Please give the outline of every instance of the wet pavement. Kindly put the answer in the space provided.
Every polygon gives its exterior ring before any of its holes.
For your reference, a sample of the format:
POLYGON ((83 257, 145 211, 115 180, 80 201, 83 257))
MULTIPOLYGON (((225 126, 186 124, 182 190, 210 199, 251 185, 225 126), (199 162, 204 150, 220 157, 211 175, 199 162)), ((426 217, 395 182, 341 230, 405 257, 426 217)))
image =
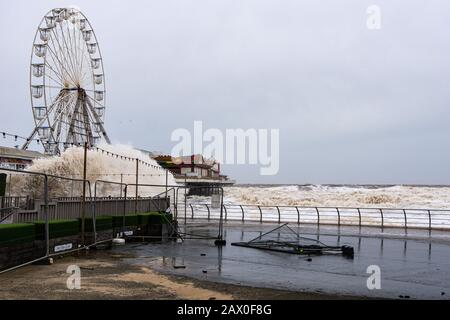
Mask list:
MULTIPOLYGON (((224 225, 224 236, 228 244, 223 247, 216 247, 211 239, 188 239, 181 243, 171 241, 163 243, 131 243, 113 250, 131 253, 136 257, 125 260, 130 264, 148 266, 163 273, 182 275, 202 280, 302 292, 319 292, 328 294, 368 297, 416 299, 450 299, 450 232, 426 231, 414 230, 369 228, 320 226, 322 227, 289 225, 303 236, 317 239, 328 245, 349 245, 355 248, 354 260, 338 255, 311 256, 311 262, 306 256, 266 251, 256 249, 232 246, 231 242, 248 241, 274 228, 278 224, 229 222, 224 225), (370 275, 366 272, 369 265, 378 265, 381 271, 381 289, 368 290, 366 281, 370 275)), ((194 236, 202 235, 217 236, 218 223, 197 222, 187 224, 186 231, 194 236)))

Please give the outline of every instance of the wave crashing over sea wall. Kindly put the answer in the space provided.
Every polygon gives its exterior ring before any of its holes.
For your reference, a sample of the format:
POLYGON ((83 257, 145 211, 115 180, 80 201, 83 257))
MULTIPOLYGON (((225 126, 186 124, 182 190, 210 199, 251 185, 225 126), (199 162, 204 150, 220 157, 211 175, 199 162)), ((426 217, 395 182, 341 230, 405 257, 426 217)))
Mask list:
POLYGON ((237 186, 225 188, 225 195, 224 202, 231 204, 262 205, 270 206, 275 205, 318 207, 365 207, 398 208, 413 208, 450 209, 450 187, 412 186, 397 185, 393 186, 343 186, 309 185, 305 186, 299 185, 286 185, 284 186, 273 186, 269 187, 261 186, 237 186))
MULTIPOLYGON (((94 184, 96 180, 102 180, 132 184, 136 183, 136 160, 126 160, 110 155, 113 153, 134 159, 138 159, 155 167, 139 164, 139 184, 152 184, 161 185, 161 187, 138 187, 138 195, 142 197, 155 195, 165 191, 166 173, 149 155, 128 145, 105 145, 98 146, 111 154, 95 150, 87 150, 87 178, 90 182, 92 188, 87 191, 87 196, 94 195, 94 184)), ((65 150, 61 155, 36 159, 26 170, 70 178, 83 179, 84 149, 79 147, 73 147, 65 150)), ((11 174, 9 185, 10 195, 28 195, 35 198, 43 197, 44 186, 42 176, 35 176, 27 174, 11 174)), ((49 197, 77 197, 82 195, 82 182, 72 182, 67 180, 55 178, 49 178, 49 197)), ((98 183, 97 196, 108 197, 123 195, 123 186, 105 183, 98 183)), ((168 176, 168 185, 176 185, 173 175, 169 171, 168 176)), ((131 197, 135 196, 135 186, 129 186, 127 194, 131 197)))

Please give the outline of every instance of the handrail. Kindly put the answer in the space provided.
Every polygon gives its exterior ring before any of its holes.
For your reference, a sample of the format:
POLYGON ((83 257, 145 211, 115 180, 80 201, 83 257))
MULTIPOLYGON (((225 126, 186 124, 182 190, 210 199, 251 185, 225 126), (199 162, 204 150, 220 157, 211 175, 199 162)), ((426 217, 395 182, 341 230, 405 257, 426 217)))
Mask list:
POLYGON ((336 208, 337 213, 338 217, 338 226, 340 226, 341 225, 340 212, 339 208, 336 208))
MULTIPOLYGON (((66 251, 63 253, 73 252, 86 249, 106 241, 111 241, 112 239, 97 241, 97 229, 95 223, 96 214, 95 203, 99 200, 111 200, 113 197, 102 197, 97 198, 96 187, 99 182, 123 185, 125 186, 125 197, 117 197, 112 200, 124 200, 124 210, 127 200, 150 200, 150 202, 154 202, 156 197, 149 197, 127 198, 126 191, 127 184, 117 183, 110 181, 95 180, 95 193, 93 197, 91 183, 89 180, 72 178, 37 172, 22 170, 18 170, 5 168, 1 168, 0 171, 14 172, 19 174, 39 176, 43 178, 43 208, 42 213, 45 221, 45 240, 45 253, 38 258, 14 266, 4 270, 0 270, 0 273, 4 273, 35 262, 50 258, 56 254, 54 253, 50 253, 49 220, 49 207, 50 203, 49 192, 49 178, 58 179, 69 181, 78 181, 87 184, 87 188, 88 196, 84 197, 66 197, 59 199, 62 204, 65 200, 69 202, 72 200, 83 200, 83 205, 86 206, 87 202, 90 202, 92 210, 93 222, 93 243, 87 245, 83 243, 82 246, 70 251, 66 251)), ((23 208, 14 206, 9 206, 0 209, 1 214, 2 213, 12 209, 12 212, 1 218, 1 222, 10 217, 11 215, 24 213, 26 211, 18 211, 15 209, 24 210, 23 208)), ((16 197, 1 197, 0 200, 9 199, 28 199, 28 197, 16 197)), ((175 186, 172 186, 173 190, 175 194, 175 186)), ((158 196, 158 200, 162 199, 158 196)), ((62 253, 56 253, 59 255, 62 253)), ((168 189, 165 193, 167 194, 168 189)))
POLYGON ((403 209, 404 216, 405 228, 407 228, 407 217, 405 209, 403 209))
POLYGON ((17 207, 8 207, 6 208, 0 208, 0 212, 3 211, 11 210, 10 211, 12 212, 7 213, 5 216, 0 218, 0 224, 4 221, 8 219, 10 217, 15 214, 15 211, 13 211, 21 208, 17 207))
MULTIPOLYGON (((225 212, 225 220, 255 221, 263 222, 266 221, 288 222, 305 223, 327 224, 367 226, 394 227, 410 228, 437 229, 450 229, 450 209, 408 209, 384 208, 326 207, 288 206, 267 205, 223 204, 222 208, 225 212), (433 222, 433 213, 437 215, 433 222), (374 214, 379 213, 379 218, 374 214)), ((191 213, 191 219, 202 218, 198 213, 202 211, 206 213, 208 220, 213 219, 218 219, 217 212, 213 210, 208 203, 190 203, 191 213)))
POLYGON ((432 211, 428 210, 429 224, 429 230, 431 230, 431 223, 432 225, 431 218, 431 212, 432 211))
POLYGON ((13 209, 18 209, 21 207, 6 207, 4 208, 0 208, 0 211, 5 211, 13 209))
MULTIPOLYGON (((337 209, 335 208, 343 209, 351 209, 355 210, 359 209, 370 210, 381 210, 379 209, 388 210, 397 210, 418 211, 425 211, 429 210, 433 211, 450 212, 450 207, 449 209, 445 209, 413 208, 408 208, 378 207, 359 207, 337 206, 339 207, 333 206, 317 206, 317 208, 322 209, 337 209)), ((230 207, 232 206, 245 207, 255 207, 259 206, 263 208, 274 208, 278 207, 283 208, 296 208, 294 207, 310 209, 316 208, 316 206, 284 205, 272 205, 250 204, 225 204, 230 207)))
POLYGON ((225 205, 222 205, 222 206, 225 211, 225 221, 227 221, 227 215, 228 217, 227 209, 225 205))
POLYGON ((276 206, 276 207, 278 214, 278 223, 281 223, 281 215, 280 210, 278 206, 276 206))
POLYGON ((208 222, 210 219, 210 209, 208 205, 206 204, 205 204, 208 211, 208 222))

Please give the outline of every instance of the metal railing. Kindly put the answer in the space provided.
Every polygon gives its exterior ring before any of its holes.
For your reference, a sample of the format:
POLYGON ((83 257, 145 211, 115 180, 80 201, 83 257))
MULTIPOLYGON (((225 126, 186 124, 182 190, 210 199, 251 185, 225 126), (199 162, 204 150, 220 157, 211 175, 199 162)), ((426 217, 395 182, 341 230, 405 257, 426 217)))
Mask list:
POLYGON ((2 201, 2 207, 0 211, 2 219, 12 218, 10 222, 30 222, 38 220, 44 220, 44 238, 42 247, 37 250, 33 249, 33 253, 27 261, 10 267, 8 262, 4 266, 0 265, 0 269, 6 266, 6 269, 0 270, 0 274, 58 255, 64 254, 86 249, 101 243, 111 241, 113 236, 111 232, 111 239, 98 240, 95 219, 95 215, 120 215, 124 216, 128 213, 143 211, 142 212, 157 210, 166 210, 168 202, 166 198, 157 197, 137 198, 131 198, 127 197, 125 187, 125 197, 116 197, 118 198, 104 197, 98 198, 92 196, 91 188, 91 184, 89 180, 76 179, 29 171, 22 171, 11 169, 2 169, 0 170, 23 175, 29 175, 42 178, 43 181, 42 188, 43 193, 42 200, 34 200, 34 210, 26 210, 29 204, 28 197, 8 197, 8 201, 2 201), (81 245, 74 249, 60 253, 50 251, 50 240, 49 221, 55 219, 65 219, 78 218, 81 216, 84 224, 84 217, 94 217, 92 229, 94 236, 85 242, 85 237, 84 227, 82 227, 81 236, 81 245), (50 199, 49 194, 49 178, 80 182, 86 184, 88 197, 67 197, 59 199, 50 199), (25 202, 27 206, 23 206, 21 199, 27 199, 25 202), (11 206, 11 204, 17 204, 20 206, 11 206), (6 202, 8 206, 3 206, 6 202))
POLYGON ((5 223, 10 223, 12 222, 12 218, 15 213, 19 208, 15 207, 8 207, 4 208, 0 208, 0 224, 5 223))
MULTIPOLYGON (((50 220, 54 220, 75 219, 80 217, 81 208, 83 204, 81 198, 69 200, 68 199, 58 200, 52 200, 48 204, 48 210, 47 212, 50 220)), ((98 215, 118 216, 124 214, 124 198, 119 198, 95 199, 90 197, 85 199, 87 203, 95 203, 97 216, 98 215)), ((36 207, 32 210, 24 210, 20 208, 15 208, 15 213, 12 218, 12 223, 22 223, 31 222, 39 220, 44 220, 45 216, 45 204, 42 202, 37 202, 36 207)), ((158 211, 165 207, 167 201, 163 198, 137 198, 138 208, 138 212, 158 211)), ((130 214, 135 212, 135 206, 136 200, 133 198, 128 198, 125 204, 125 214, 130 214)), ((87 210, 86 217, 92 217, 92 210, 87 210)))
POLYGON ((27 210, 27 209, 31 209, 34 205, 33 199, 32 199, 28 196, 6 196, 4 197, 0 197, 0 209, 3 208, 13 207, 20 208, 27 210))
MULTIPOLYGON (((450 230, 450 209, 410 209, 388 208, 367 208, 345 207, 321 207, 287 206, 246 205, 232 204, 223 204, 224 221, 239 221, 243 222, 250 221, 283 223, 287 222, 299 224, 324 224, 342 226, 361 226, 390 227, 432 229, 450 230)), ((191 200, 188 204, 188 210, 191 212, 187 214, 190 219, 219 219, 220 215, 220 209, 211 207, 209 203, 193 203, 191 200)))

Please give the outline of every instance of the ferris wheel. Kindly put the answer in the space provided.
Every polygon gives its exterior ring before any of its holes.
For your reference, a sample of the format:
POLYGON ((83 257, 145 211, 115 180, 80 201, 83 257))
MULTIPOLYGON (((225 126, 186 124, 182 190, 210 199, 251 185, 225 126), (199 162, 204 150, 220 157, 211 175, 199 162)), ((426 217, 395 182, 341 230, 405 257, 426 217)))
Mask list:
POLYGON ((47 154, 59 154, 67 147, 86 143, 91 146, 99 143, 102 139, 106 142, 111 143, 104 127, 105 105, 105 79, 102 56, 94 31, 85 15, 76 8, 55 8, 48 12, 42 19, 36 32, 32 49, 30 69, 30 84, 31 104, 35 128, 21 149, 27 149, 32 140, 37 140, 41 142, 47 154))

